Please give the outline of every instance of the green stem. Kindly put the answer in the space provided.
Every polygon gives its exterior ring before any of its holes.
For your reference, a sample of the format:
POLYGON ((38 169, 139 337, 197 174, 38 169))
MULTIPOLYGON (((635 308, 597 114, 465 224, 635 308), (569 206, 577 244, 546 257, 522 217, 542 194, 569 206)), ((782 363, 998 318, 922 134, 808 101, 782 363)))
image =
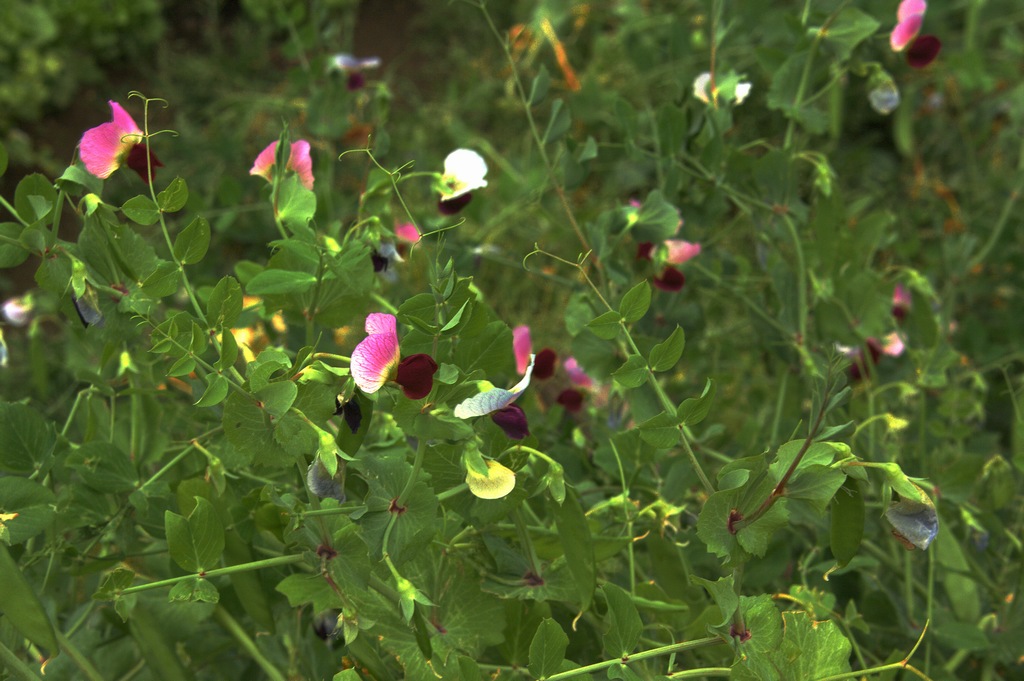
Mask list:
POLYGON ((140 491, 144 489, 162 476, 186 457, 197 444, 192 442, 180 452, 159 470, 155 473, 139 487, 140 491))
POLYGON ((297 563, 302 561, 306 558, 301 554, 292 554, 215 569, 198 574, 190 574, 126 588, 117 593, 118 596, 171 586, 184 581, 198 577, 208 579, 219 576, 297 563))
POLYGON ((783 218, 792 240, 797 261, 797 291, 799 344, 802 345, 807 342, 807 321, 808 311, 807 288, 807 272, 801 239, 794 223, 789 215, 785 215, 783 218))
MULTIPOLYGON (((28 227, 29 223, 24 220, 17 212, 15 209, 4 197, 0 196, 0 206, 4 207, 23 227, 28 227)), ((18 240, 12 240, 19 246, 24 247, 18 240)))
POLYGON ((630 539, 627 548, 627 555, 629 568, 630 590, 630 594, 636 596, 636 576, 633 533, 633 523, 628 509, 629 493, 629 485, 625 475, 620 455, 612 438, 609 442, 616 461, 620 477, 621 493, 624 499, 623 510, 625 514, 625 520, 626 532, 630 539))
POLYGON ((12 674, 12 678, 18 679, 20 681, 42 681, 41 677, 38 675, 26 664, 0 641, 0 667, 12 674))
POLYGON ((439 502, 442 502, 461 493, 469 487, 466 483, 463 483, 443 492, 437 493, 437 498, 439 502))
POLYGON ((713 668, 707 668, 688 670, 670 674, 667 678, 674 679, 698 678, 717 677, 729 677, 731 674, 731 668, 723 667, 717 667, 713 668))
POLYGON ((285 676, 263 655, 252 639, 224 607, 218 605, 213 614, 215 619, 236 641, 242 648, 259 666, 271 681, 287 681, 285 676))
MULTIPOLYGON (((609 668, 621 664, 643 660, 706 646, 725 643, 720 637, 707 637, 660 647, 618 658, 580 667, 576 669, 557 673, 547 677, 544 681, 556 681, 609 668)), ((699 671, 703 673, 709 670, 691 670, 694 672, 699 671)), ((714 674, 718 677, 722 674, 714 674)))
MULTIPOLYGON (((1001 213, 986 243, 978 253, 969 260, 968 267, 969 271, 982 264, 997 244, 1012 212, 1013 207, 1024 188, 1024 176, 1012 189, 1004 204, 1001 213)), ((1021 151, 1021 158, 1024 159, 1024 147, 1021 151)))
POLYGON ((66 653, 78 668, 86 680, 90 681, 105 681, 103 677, 88 658, 83 655, 60 630, 56 630, 55 632, 62 651, 66 653))

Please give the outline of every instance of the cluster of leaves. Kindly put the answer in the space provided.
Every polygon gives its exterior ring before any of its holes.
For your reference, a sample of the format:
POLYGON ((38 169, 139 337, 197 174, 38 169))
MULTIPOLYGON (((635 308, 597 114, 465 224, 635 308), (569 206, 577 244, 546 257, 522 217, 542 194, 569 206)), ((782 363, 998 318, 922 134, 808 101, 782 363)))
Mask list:
MULTIPOLYGON (((1020 256, 998 222, 988 241, 962 238, 963 257, 921 242, 905 198, 890 187, 919 160, 940 173, 908 106, 898 110, 891 138, 879 143, 865 102, 870 77, 901 67, 882 46, 895 8, 824 3, 790 14, 766 6, 741 15, 722 8, 626 3, 614 9, 541 2, 507 38, 486 5, 434 11, 476 25, 491 42, 463 47, 482 54, 449 106, 480 131, 472 143, 502 170, 458 218, 436 215, 431 173, 407 173, 407 150, 449 137, 425 116, 412 123, 386 121, 385 94, 343 96, 341 82, 316 80, 321 57, 296 80, 309 87, 307 129, 321 155, 315 193, 292 174, 275 173, 250 234, 234 235, 243 201, 218 207, 183 174, 137 195, 133 175, 101 181, 75 163, 54 181, 37 174, 20 179, 0 227, 0 265, 34 265, 33 318, 26 333, 7 332, 8 376, 0 428, 0 667, 16 678, 38 678, 30 659, 47 659, 46 678, 203 678, 466 679, 660 678, 813 679, 914 672, 932 678, 1010 678, 1024 653, 1024 610, 1011 598, 1021 578, 1019 416, 981 428, 992 375, 959 350, 949 323, 970 324, 944 277, 966 278, 1006 242, 1006 259, 1020 256), (531 434, 514 441, 489 418, 458 419, 453 408, 481 387, 514 383, 513 326, 525 322, 588 372, 579 412, 560 403, 538 378, 519 401, 531 434), (428 353, 438 365, 430 395, 412 400, 391 384, 370 395, 355 388, 346 363, 368 312, 396 314, 403 356, 428 353), (676 236, 682 233, 703 245, 681 291, 661 286, 662 243, 676 236), (397 221, 413 221, 426 236, 384 275, 374 272, 397 221), (466 481, 487 474, 489 460, 515 471, 515 488, 501 499, 477 498, 466 481), (704 104, 691 90, 713 45, 722 97, 704 104), (375 124, 373 148, 344 154, 346 129, 362 115, 375 124), (897 329, 907 353, 875 362, 874 341, 897 329), (741 104, 728 96, 749 76, 764 93, 741 104), (895 285, 909 289, 913 303, 893 315, 895 285), (328 102, 351 107, 348 123, 330 122, 328 102), (836 343, 861 348, 852 367, 838 356, 836 343), (754 53, 737 36, 744 28, 764 38, 754 53)), ((305 34, 316 26, 298 7, 247 2, 247 11, 305 34)), ((948 77, 977 75, 970 65, 910 81, 905 99, 948 77)), ((178 139, 149 135, 172 173, 178 139)), ((989 362, 1003 351, 996 332, 992 347, 971 336, 989 362)), ((285 168, 289 131, 275 166, 285 168)))

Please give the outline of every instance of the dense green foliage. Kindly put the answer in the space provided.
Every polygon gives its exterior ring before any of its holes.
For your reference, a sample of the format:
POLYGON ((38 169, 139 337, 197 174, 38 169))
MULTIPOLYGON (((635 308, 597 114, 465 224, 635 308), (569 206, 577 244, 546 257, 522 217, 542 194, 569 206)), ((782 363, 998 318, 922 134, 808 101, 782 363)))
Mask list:
MULTIPOLYGON (((40 3, 3 39, 0 66, 31 77, 27 64, 73 33, 95 64, 128 57, 153 99, 111 88, 80 132, 106 121, 106 98, 121 102, 143 131, 112 136, 143 158, 138 176, 125 163, 107 180, 38 152, 17 157, 61 170, 13 177, 1 145, 0 266, 35 277, 4 310, 0 415, 0 679, 55 679, 664 679, 1018 679, 1024 659, 1021 365, 1021 246, 1018 200, 1024 185, 1024 13, 1010 0, 966 0, 926 9, 923 29, 944 43, 936 61, 917 70, 889 46, 898 2, 785 2, 441 3, 380 22, 369 3, 244 1, 231 12, 209 2, 194 50, 168 39, 150 66, 132 60, 161 33, 157 2, 100 12, 90 3, 40 3), (436 363, 427 396, 412 398, 402 368, 379 391, 354 376, 374 314, 394 314, 402 359, 436 363), (518 400, 529 434, 465 406, 519 382, 512 328, 528 324, 539 362, 518 400), (438 210, 453 178, 444 158, 457 147, 478 150, 490 171, 458 215, 438 210), (382 65, 357 74, 331 67, 336 53, 391 30, 382 65), (140 28, 112 46, 108 27, 127 13, 140 28), (263 178, 246 170, 273 139, 278 151, 263 178), (311 143, 313 188, 292 142, 311 143), (424 237, 413 246, 400 237, 411 222, 424 237), (160 157, 148 187, 144 159, 160 157), (710 69, 715 93, 694 81, 710 69)), ((16 78, 0 91, 0 104, 26 119, 61 99, 43 88, 28 98, 16 78)))

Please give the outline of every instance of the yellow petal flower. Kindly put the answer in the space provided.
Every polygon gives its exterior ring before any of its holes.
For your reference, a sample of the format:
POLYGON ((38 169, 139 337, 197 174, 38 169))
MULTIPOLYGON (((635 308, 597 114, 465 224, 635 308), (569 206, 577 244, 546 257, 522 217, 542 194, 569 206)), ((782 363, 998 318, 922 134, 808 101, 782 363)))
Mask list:
POLYGON ((509 494, 515 488, 515 475, 513 471, 493 460, 487 460, 488 474, 482 475, 471 469, 467 471, 466 482, 471 493, 478 498, 490 500, 499 499, 509 494))

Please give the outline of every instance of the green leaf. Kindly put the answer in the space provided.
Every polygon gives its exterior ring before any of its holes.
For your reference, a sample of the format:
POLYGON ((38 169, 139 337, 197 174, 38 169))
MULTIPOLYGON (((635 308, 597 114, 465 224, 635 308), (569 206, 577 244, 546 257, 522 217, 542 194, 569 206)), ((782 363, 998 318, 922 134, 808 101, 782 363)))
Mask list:
POLYGON ((553 619, 545 618, 538 627, 529 648, 529 672, 536 678, 543 679, 558 672, 570 641, 560 626, 553 619))
POLYGON ((631 227, 638 241, 649 241, 657 243, 672 237, 680 227, 681 217, 677 208, 665 199, 660 190, 653 190, 645 199, 631 227))
POLYGON ((0 223, 0 269, 6 269, 19 265, 27 259, 31 251, 19 242, 23 229, 21 225, 12 222, 0 223))
POLYGON ((710 411, 715 392, 715 385, 712 379, 708 378, 704 390, 699 398, 689 398, 683 401, 678 408, 676 413, 681 422, 689 426, 698 424, 704 420, 710 411))
POLYGON ((598 147, 596 141, 593 136, 588 136, 584 143, 580 148, 577 157, 577 161, 582 163, 582 162, 594 159, 598 156, 598 147))
POLYGON ((243 299, 241 287, 236 279, 230 276, 225 276, 218 283, 210 295, 207 305, 207 319, 212 328, 220 328, 227 329, 234 325, 241 313, 243 305, 243 299))
POLYGON ((831 508, 830 548, 835 559, 837 568, 845 567, 858 552, 863 538, 865 523, 865 503, 857 480, 847 477, 842 486, 833 497, 831 508))
POLYGON ((703 586, 718 606, 724 619, 720 622, 712 626, 716 627, 723 627, 731 621, 740 604, 740 596, 735 592, 734 576, 730 575, 713 581, 691 575, 690 580, 692 584, 703 586))
POLYGON ((316 211, 317 201, 314 192, 305 188, 296 176, 290 176, 282 180, 279 185, 278 204, 278 216, 282 223, 293 233, 304 230, 308 232, 307 225, 312 220, 316 211))
POLYGON ((154 298, 162 298, 173 294, 178 291, 181 279, 181 271, 175 263, 168 261, 160 261, 155 268, 145 279, 142 283, 142 289, 148 295, 154 298))
POLYGON ((674 367, 681 357, 685 346, 685 333, 678 325, 671 335, 663 342, 656 345, 651 349, 648 360, 650 368, 654 371, 666 371, 674 367))
POLYGON ((635 388, 644 384, 647 380, 648 374, 647 361, 640 355, 630 355, 625 362, 612 375, 615 381, 626 388, 635 388))
POLYGON ((196 576, 186 580, 179 582, 173 586, 168 595, 168 600, 172 602, 177 601, 191 602, 196 601, 215 603, 219 602, 219 593, 215 586, 205 579, 196 576))
POLYGON ((238 355, 238 347, 233 334, 230 330, 225 328, 221 332, 220 356, 213 366, 219 371, 226 371, 234 365, 238 355))
POLYGON ((825 131, 828 125, 828 118, 821 110, 803 101, 797 102, 801 78, 806 61, 811 57, 807 50, 801 50, 791 54, 773 74, 772 81, 766 100, 769 108, 781 111, 789 118, 796 120, 810 133, 819 134, 825 131))
POLYGON ((194 264, 200 262, 206 254, 210 243, 210 227, 208 222, 205 218, 197 216, 188 226, 176 236, 173 246, 173 253, 175 258, 183 264, 194 264))
POLYGON ((852 648, 850 641, 845 638, 836 624, 830 620, 814 621, 806 612, 796 611, 782 612, 783 628, 783 637, 782 644, 773 654, 778 668, 787 670, 788 678, 801 679, 817 679, 846 673, 850 671, 849 660, 852 648))
POLYGON ((268 269, 255 276, 246 286, 247 294, 252 295, 299 294, 310 291, 316 285, 317 277, 313 274, 295 271, 274 269, 268 269))
POLYGON ((84 444, 73 450, 66 460, 66 464, 77 472, 85 484, 98 491, 106 493, 123 493, 132 491, 138 487, 139 480, 128 454, 118 447, 102 440, 96 440, 84 444))
POLYGON ((679 444, 679 421, 673 414, 665 413, 660 413, 643 422, 639 426, 640 437, 647 443, 659 449, 667 449, 679 444))
POLYGON ((34 173, 23 178, 16 187, 14 204, 16 212, 27 224, 32 224, 49 216, 56 202, 57 194, 52 182, 40 173, 34 173))
POLYGON ((582 611, 589 610, 596 584, 596 569, 593 543, 589 526, 577 496, 573 491, 569 490, 561 504, 553 503, 548 505, 555 519, 559 537, 566 561, 575 581, 582 611))
POLYGON ((548 71, 544 65, 541 65, 531 84, 530 93, 528 99, 530 106, 537 106, 545 99, 549 90, 551 79, 548 71))
POLYGON ((188 198, 188 190, 187 185, 184 179, 180 177, 176 177, 165 190, 158 193, 157 198, 157 204, 160 210, 166 213, 173 213, 183 208, 188 198))
POLYGON ((52 624, 35 590, 26 578, 24 573, 10 555, 6 546, 0 543, 0 582, 3 586, 0 590, 0 612, 12 626, 26 638, 54 654, 60 651, 52 624))
POLYGON ((280 418, 291 408, 297 397, 298 389, 295 383, 289 380, 270 383, 256 391, 255 395, 262 404, 263 409, 273 416, 280 418))
POLYGON ((650 285, 645 281, 641 281, 624 295, 619 306, 619 312, 623 320, 627 323, 634 323, 643 317, 646 313, 650 306, 652 294, 650 285))
POLYGON ((37 410, 22 404, 0 403, 0 471, 20 475, 29 475, 36 471, 50 456, 58 440, 53 423, 45 419, 37 410))
POLYGON ((880 22, 864 12, 854 7, 847 7, 837 14, 835 18, 826 28, 820 29, 826 43, 832 46, 841 62, 847 60, 856 46, 873 35, 880 26, 880 22))
POLYGON ((140 195, 130 199, 122 205, 121 209, 125 216, 134 222, 138 224, 146 226, 155 224, 160 219, 160 211, 157 205, 148 197, 140 195))
POLYGON ((571 124, 571 117, 568 108, 562 99, 559 98, 552 101, 551 113, 548 124, 542 139, 543 144, 548 144, 558 140, 568 131, 571 124))
POLYGON ((219 516, 210 501, 203 497, 195 497, 196 505, 187 519, 170 511, 165 511, 165 531, 167 536, 168 550, 173 560, 186 572, 200 573, 215 567, 224 549, 224 529, 219 516))
POLYGON ((321 574, 293 574, 286 577, 276 586, 276 590, 285 595, 291 607, 296 608, 306 604, 312 604, 314 612, 321 612, 342 607, 343 603, 335 589, 331 585, 321 574))
POLYGON ((620 326, 621 316, 619 312, 611 310, 604 313, 587 323, 587 327, 595 335, 605 340, 611 340, 617 336, 620 326))
POLYGON ((617 658, 625 658, 634 650, 639 642, 643 627, 638 611, 628 592, 612 583, 606 583, 601 587, 608 606, 607 618, 609 625, 609 629, 604 635, 604 644, 605 650, 609 656, 617 658))
POLYGON ((0 476, 0 543, 11 545, 19 544, 39 534, 48 528, 54 517, 56 500, 54 493, 36 481, 14 476, 0 476))
POLYGON ((220 374, 211 374, 206 377, 208 384, 202 396, 195 402, 195 406, 200 407, 211 407, 221 403, 226 397, 230 388, 228 379, 220 374))

